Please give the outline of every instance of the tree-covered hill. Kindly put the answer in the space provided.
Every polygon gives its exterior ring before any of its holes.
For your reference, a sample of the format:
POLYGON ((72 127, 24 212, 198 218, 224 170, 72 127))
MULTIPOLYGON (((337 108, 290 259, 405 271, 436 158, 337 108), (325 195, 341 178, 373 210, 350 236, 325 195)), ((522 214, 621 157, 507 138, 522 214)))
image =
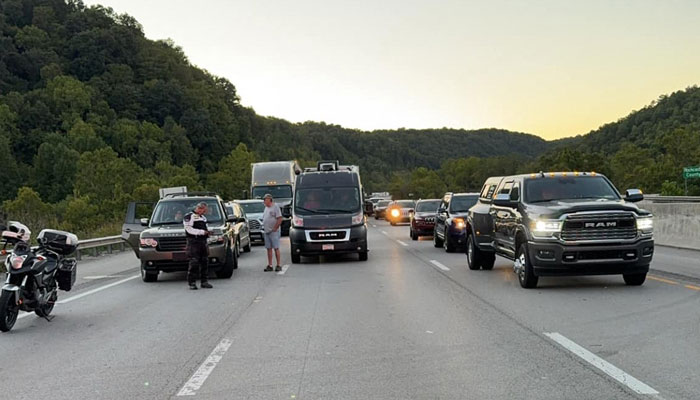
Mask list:
MULTIPOLYGON (((700 89, 695 87, 663 97, 648 107, 583 136, 550 143, 532 135, 495 129, 472 130, 438 129, 418 130, 406 129, 365 132, 319 122, 293 123, 276 118, 259 116, 251 109, 242 106, 234 84, 191 64, 181 49, 171 42, 147 40, 140 25, 133 18, 102 7, 87 7, 79 0, 0 0, 0 199, 2 211, 36 229, 50 225, 89 235, 115 232, 129 200, 154 199, 159 187, 180 185, 217 191, 228 199, 239 197, 249 185, 251 161, 296 159, 307 166, 320 159, 336 159, 359 165, 367 190, 392 190, 396 195, 437 196, 446 190, 476 190, 487 176, 539 170, 565 169, 596 170, 609 174, 620 187, 637 186, 652 192, 679 193, 683 183, 679 176, 683 166, 700 164, 700 89)), ((691 193, 700 193, 700 186, 690 184, 691 193)))

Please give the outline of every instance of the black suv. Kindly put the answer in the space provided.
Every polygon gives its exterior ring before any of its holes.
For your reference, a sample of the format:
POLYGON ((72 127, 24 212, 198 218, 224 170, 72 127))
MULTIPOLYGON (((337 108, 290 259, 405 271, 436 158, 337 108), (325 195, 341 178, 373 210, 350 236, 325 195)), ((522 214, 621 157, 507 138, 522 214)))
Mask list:
POLYGON ((459 247, 463 249, 466 244, 466 219, 468 211, 478 201, 479 193, 452 193, 448 192, 444 196, 440 205, 437 211, 433 235, 434 247, 443 247, 448 252, 455 252, 459 247))
POLYGON ((607 177, 594 173, 561 172, 489 178, 483 186, 478 204, 471 208, 467 220, 467 261, 470 269, 492 269, 495 254, 514 261, 513 267, 519 278, 520 285, 525 288, 536 288, 539 276, 556 276, 622 274, 627 285, 641 285, 645 280, 654 251, 652 214, 633 205, 644 198, 640 190, 630 189, 623 198, 607 177))

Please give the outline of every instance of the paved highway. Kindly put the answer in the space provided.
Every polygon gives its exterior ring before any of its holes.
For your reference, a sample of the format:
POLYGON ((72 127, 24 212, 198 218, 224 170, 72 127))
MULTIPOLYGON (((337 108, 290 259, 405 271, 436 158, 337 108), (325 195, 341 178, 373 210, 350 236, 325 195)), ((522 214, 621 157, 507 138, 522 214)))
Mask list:
MULTIPOLYGON (((79 285, 73 293, 62 292, 51 323, 28 314, 20 319, 12 332, 0 335, 0 389, 4 399, 152 398, 253 399, 437 399, 695 399, 700 393, 700 381, 696 378, 700 363, 700 260, 700 253, 662 248, 658 249, 652 277, 641 287, 626 287, 620 276, 541 279, 538 289, 521 290, 509 262, 500 258, 493 271, 468 271, 463 254, 448 254, 428 240, 410 241, 407 226, 394 227, 371 219, 369 262, 359 262, 350 258, 314 260, 290 266, 281 273, 264 272, 264 251, 259 247, 241 257, 239 269, 231 280, 213 280, 214 290, 187 291, 184 274, 163 275, 157 284, 144 284, 138 276, 138 263, 131 252, 82 262, 79 266, 79 285)), ((287 242, 283 244, 285 259, 289 260, 287 242)))

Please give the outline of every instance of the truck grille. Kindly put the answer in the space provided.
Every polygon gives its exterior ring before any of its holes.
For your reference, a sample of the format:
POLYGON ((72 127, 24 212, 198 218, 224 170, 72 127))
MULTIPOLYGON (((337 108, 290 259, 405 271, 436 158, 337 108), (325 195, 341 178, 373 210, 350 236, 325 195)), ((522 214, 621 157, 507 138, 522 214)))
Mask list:
POLYGON ((256 220, 249 220, 249 229, 252 230, 261 230, 261 225, 260 221, 256 220))
POLYGON ((160 251, 170 252, 179 251, 185 251, 187 241, 186 237, 163 237, 158 239, 158 243, 157 250, 160 251))
POLYGON ((309 237, 313 240, 323 241, 324 240, 342 240, 346 238, 346 231, 325 231, 323 232, 310 232, 309 237))
POLYGON ((624 240, 636 238, 637 234, 636 221, 633 215, 628 213, 609 213, 607 214, 589 214, 571 215, 565 220, 561 235, 562 239, 566 241, 584 241, 607 240, 624 240))

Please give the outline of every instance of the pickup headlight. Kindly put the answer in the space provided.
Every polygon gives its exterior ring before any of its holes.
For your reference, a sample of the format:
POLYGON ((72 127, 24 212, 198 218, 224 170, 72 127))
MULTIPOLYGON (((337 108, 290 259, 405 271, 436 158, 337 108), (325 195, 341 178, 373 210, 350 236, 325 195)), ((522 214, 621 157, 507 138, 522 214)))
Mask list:
POLYGON ((207 243, 209 244, 213 244, 222 243, 226 240, 225 239, 223 235, 212 235, 207 238, 207 243))
POLYGON ((143 248, 153 248, 157 247, 158 243, 156 239, 150 238, 141 238, 140 241, 140 247, 143 248))
POLYGON ((533 236, 544 237, 551 237, 555 233, 561 232, 562 226, 562 221, 558 220, 536 220, 532 222, 531 228, 533 236))
POLYGON ((636 219, 637 229, 643 232, 648 234, 653 232, 653 217, 649 216, 647 217, 639 217, 636 219))
POLYGON ((457 230, 461 230, 465 228, 465 222, 463 218, 455 218, 453 221, 454 225, 457 230))

